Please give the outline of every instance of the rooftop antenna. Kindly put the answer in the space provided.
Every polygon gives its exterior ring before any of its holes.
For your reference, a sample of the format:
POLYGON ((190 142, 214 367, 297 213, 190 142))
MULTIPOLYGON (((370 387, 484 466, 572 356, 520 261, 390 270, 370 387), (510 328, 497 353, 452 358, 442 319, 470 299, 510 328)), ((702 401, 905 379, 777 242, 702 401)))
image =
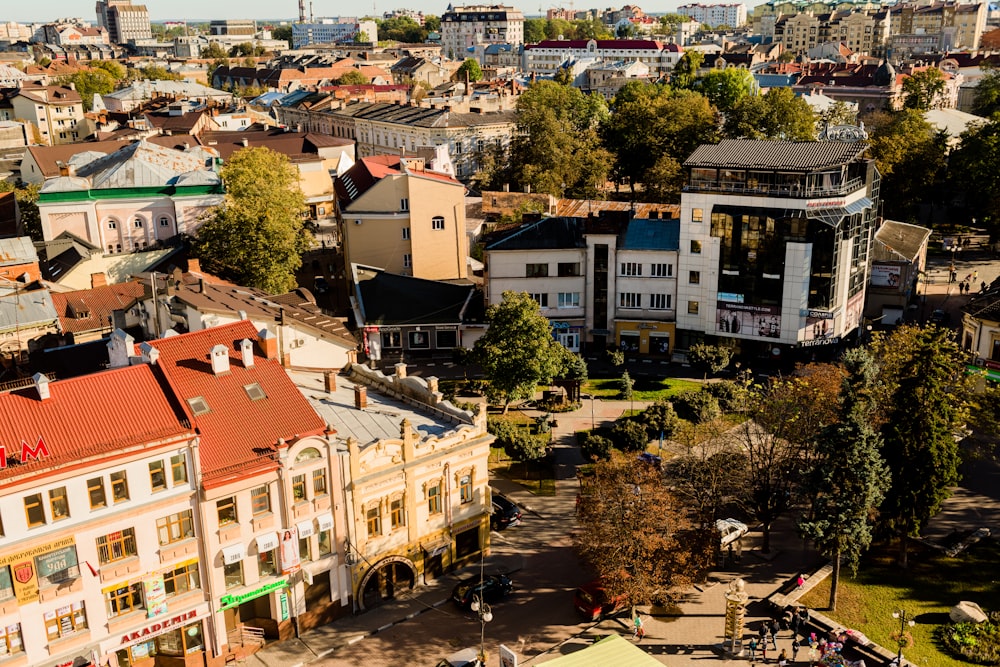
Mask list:
POLYGON ((305 8, 305 4, 304 0, 299 0, 298 4, 299 10, 299 23, 305 23, 306 21, 305 8))
POLYGON ((310 23, 314 23, 313 5, 312 1, 310 1, 309 6, 309 17, 310 23))

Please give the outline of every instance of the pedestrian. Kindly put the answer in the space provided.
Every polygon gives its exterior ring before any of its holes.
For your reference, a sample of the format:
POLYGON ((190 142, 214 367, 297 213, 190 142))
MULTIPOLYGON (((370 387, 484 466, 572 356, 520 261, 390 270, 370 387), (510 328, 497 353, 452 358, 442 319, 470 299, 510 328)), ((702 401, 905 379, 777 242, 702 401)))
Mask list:
POLYGON ((973 283, 977 281, 978 281, 978 270, 976 270, 973 272, 973 276, 972 281, 973 283))
POLYGON ((985 281, 982 281, 980 287, 980 291, 985 293, 987 285, 985 281))
POLYGON ((756 655, 757 643, 756 638, 751 638, 748 644, 748 646, 750 653, 750 660, 754 662, 756 655))
POLYGON ((735 564, 734 555, 734 548, 732 542, 728 546, 727 559, 727 563, 731 566, 735 564))
POLYGON ((640 641, 644 636, 645 632, 641 615, 637 613, 633 621, 634 625, 633 637, 637 637, 640 641))
POLYGON ((786 649, 782 649, 779 655, 778 661, 779 667, 787 667, 788 662, 787 657, 786 649))
POLYGON ((794 663, 797 659, 797 655, 801 647, 798 637, 795 637, 793 641, 791 646, 792 650, 792 660, 794 663))
POLYGON ((797 609, 792 610, 792 627, 793 637, 797 637, 799 633, 801 626, 801 617, 797 609))
POLYGON ((800 574, 799 574, 796 579, 797 587, 800 588, 804 585, 805 581, 802 575, 800 574))

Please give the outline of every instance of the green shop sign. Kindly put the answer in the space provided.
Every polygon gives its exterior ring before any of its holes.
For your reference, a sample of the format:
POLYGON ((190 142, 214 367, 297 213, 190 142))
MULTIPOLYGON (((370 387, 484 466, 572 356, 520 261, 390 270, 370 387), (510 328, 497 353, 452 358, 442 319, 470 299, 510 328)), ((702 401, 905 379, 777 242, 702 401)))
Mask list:
POLYGON ((219 611, 227 609, 244 603, 262 596, 274 590, 283 588, 287 586, 287 579, 281 579, 281 580, 269 583, 251 591, 239 594, 231 595, 226 595, 220 598, 220 604, 219 611))

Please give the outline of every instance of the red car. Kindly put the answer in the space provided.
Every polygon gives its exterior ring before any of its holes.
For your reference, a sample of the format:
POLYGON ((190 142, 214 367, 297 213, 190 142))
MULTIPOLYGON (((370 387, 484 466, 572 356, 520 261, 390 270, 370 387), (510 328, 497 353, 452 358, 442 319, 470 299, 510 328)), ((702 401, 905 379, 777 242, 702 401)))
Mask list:
POLYGON ((595 621, 621 610, 625 605, 625 600, 621 595, 610 600, 600 578, 596 579, 576 589, 574 596, 574 606, 587 620, 595 621))

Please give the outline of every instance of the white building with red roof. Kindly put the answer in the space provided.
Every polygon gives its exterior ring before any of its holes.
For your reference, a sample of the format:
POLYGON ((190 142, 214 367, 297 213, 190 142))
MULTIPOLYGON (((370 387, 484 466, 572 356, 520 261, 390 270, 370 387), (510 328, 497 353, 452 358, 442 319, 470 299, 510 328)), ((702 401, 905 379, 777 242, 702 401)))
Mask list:
POLYGON ((671 72, 683 54, 683 50, 679 45, 652 40, 635 39, 631 40, 592 40, 544 40, 536 44, 532 44, 524 46, 524 68, 527 73, 539 75, 551 75, 558 71, 566 63, 583 59, 593 59, 611 62, 628 61, 638 61, 647 65, 653 75, 658 76, 671 72))

